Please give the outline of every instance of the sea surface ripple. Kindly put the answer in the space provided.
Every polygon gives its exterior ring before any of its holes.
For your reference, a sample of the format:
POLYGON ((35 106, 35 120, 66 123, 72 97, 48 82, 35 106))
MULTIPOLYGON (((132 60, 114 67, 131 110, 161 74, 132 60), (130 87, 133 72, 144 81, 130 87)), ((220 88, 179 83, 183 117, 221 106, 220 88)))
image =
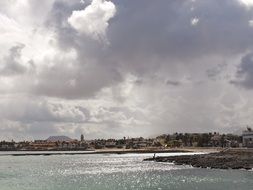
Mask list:
MULTIPOLYGON (((177 166, 172 163, 143 162, 142 159, 153 156, 153 154, 127 154, 123 155, 109 154, 101 154, 99 155, 63 155, 41 156, 0 156, 0 190, 122 190, 126 190, 130 189, 139 190, 173 190, 191 190, 195 189, 216 190, 222 190, 226 189, 233 190, 246 190, 253 189, 253 172, 242 170, 218 170, 193 168, 189 166, 177 166)), ((180 153, 168 153, 162 155, 177 155, 180 153)))

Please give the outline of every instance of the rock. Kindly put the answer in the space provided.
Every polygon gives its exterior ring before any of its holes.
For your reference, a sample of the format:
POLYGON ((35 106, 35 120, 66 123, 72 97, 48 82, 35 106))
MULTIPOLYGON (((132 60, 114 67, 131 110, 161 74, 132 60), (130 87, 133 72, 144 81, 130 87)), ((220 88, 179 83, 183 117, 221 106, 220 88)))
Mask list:
POLYGON ((187 165, 191 165, 194 167, 208 168, 223 169, 244 169, 249 170, 253 168, 253 149, 228 149, 230 150, 222 151, 217 153, 213 153, 202 155, 192 155, 176 156, 164 157, 148 158, 143 160, 146 161, 167 162, 172 162, 177 165, 181 165, 185 164, 187 165))

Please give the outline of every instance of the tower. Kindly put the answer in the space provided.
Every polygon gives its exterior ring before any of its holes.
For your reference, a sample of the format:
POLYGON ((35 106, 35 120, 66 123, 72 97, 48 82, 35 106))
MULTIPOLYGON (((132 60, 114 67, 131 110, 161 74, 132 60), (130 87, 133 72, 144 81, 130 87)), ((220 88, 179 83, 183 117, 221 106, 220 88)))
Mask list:
POLYGON ((81 136, 80 140, 83 141, 84 141, 84 135, 82 133, 81 136))

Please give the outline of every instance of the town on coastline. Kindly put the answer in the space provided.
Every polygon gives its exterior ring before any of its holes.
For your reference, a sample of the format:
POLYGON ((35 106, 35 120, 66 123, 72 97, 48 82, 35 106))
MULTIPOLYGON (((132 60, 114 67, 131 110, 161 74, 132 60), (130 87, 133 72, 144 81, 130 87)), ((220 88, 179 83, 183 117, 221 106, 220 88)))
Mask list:
POLYGON ((70 138, 66 136, 52 136, 45 140, 23 141, 17 142, 13 141, 0 141, 0 151, 77 151, 94 150, 101 149, 105 150, 112 149, 124 150, 139 149, 153 150, 174 148, 207 147, 223 148, 230 147, 235 148, 244 147, 253 148, 253 130, 249 127, 247 127, 247 130, 243 131, 241 135, 212 133, 183 133, 165 134, 158 136, 155 138, 149 138, 147 139, 142 137, 136 138, 127 138, 125 137, 121 139, 105 139, 85 140, 83 135, 81 135, 80 140, 70 138))

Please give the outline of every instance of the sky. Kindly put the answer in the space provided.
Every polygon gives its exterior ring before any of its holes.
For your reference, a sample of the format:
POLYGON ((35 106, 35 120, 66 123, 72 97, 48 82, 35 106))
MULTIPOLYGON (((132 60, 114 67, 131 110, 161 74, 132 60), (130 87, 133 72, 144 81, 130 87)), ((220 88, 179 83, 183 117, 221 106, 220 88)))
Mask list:
POLYGON ((111 0, 0 0, 0 140, 23 140, 44 139, 52 135, 64 135, 74 138, 79 138, 80 134, 84 134, 85 139, 135 137, 152 137, 157 135, 178 132, 213 132, 230 133, 242 130, 246 125, 253 126, 253 0, 111 0))

